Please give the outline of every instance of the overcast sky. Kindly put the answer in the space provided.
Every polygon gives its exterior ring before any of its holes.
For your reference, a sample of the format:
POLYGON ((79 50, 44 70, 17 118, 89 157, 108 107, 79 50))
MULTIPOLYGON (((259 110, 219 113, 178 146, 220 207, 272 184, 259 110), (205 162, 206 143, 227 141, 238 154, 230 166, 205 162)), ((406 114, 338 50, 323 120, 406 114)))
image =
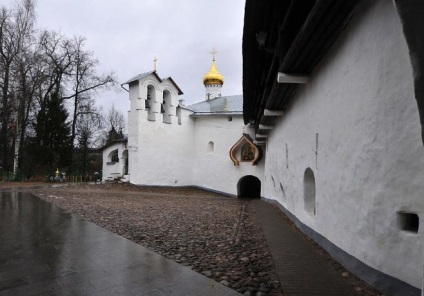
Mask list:
MULTIPOLYGON (((218 52, 216 59, 217 68, 224 76, 225 81, 222 91, 222 95, 242 94, 242 55, 241 48, 245 0, 183 0, 177 1, 165 0, 37 0, 36 12, 37 16, 37 28, 59 30, 66 36, 85 36, 87 40, 87 49, 91 50, 99 60, 102 72, 115 71, 120 84, 136 75, 153 69, 153 58, 157 56, 157 71, 160 77, 171 76, 184 93, 186 104, 194 103, 204 99, 204 87, 201 78, 209 71, 212 60, 211 51, 214 47, 218 52)), ((123 91, 118 93, 104 91, 97 98, 97 103, 107 109, 113 104, 126 113, 129 108, 128 94, 123 91)))

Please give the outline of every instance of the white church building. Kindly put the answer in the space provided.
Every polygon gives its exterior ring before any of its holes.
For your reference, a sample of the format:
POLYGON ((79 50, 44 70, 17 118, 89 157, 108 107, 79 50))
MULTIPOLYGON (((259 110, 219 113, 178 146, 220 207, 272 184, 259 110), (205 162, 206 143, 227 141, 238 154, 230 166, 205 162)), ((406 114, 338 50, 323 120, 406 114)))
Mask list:
POLYGON ((160 78, 156 71, 141 74, 128 81, 130 102, 128 121, 128 139, 112 143, 104 149, 103 177, 122 176, 136 185, 196 186, 238 196, 251 192, 276 205, 306 234, 317 242, 350 271, 388 295, 421 295, 423 281, 424 247, 423 225, 424 201, 424 0, 386 0, 364 1, 355 0, 301 1, 275 0, 246 0, 243 40, 243 96, 220 96, 224 81, 213 60, 211 71, 204 76, 205 100, 186 107, 177 99, 182 92, 172 78, 160 78))
POLYGON ((243 123, 243 99, 242 95, 228 96, 221 95, 224 78, 217 69, 214 57, 211 68, 203 78, 205 93, 205 100, 186 107, 178 97, 184 93, 171 77, 161 78, 155 70, 137 75, 123 84, 128 85, 130 105, 128 116, 128 138, 115 141, 105 146, 103 150, 103 180, 118 178, 139 185, 180 186, 195 186, 231 195, 254 195, 259 198, 263 172, 262 150, 251 138, 253 130, 243 123))

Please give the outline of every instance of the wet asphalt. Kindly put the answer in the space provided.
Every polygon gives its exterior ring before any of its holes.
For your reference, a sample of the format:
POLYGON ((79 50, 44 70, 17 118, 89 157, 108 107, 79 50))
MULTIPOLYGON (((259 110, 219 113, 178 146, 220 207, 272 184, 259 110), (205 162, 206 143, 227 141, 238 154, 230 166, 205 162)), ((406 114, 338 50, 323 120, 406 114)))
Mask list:
POLYGON ((236 292, 212 280, 149 250, 142 246, 102 228, 75 215, 67 213, 58 207, 33 196, 29 191, 8 190, 0 192, 0 296, 7 295, 152 295, 241 295, 236 292))

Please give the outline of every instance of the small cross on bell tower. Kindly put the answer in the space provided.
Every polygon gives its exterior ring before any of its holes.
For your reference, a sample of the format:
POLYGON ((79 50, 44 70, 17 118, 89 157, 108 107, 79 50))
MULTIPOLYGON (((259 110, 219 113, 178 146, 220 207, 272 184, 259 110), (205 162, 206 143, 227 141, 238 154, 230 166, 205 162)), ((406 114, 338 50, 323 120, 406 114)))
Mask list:
POLYGON ((154 57, 153 62, 154 62, 154 66, 153 71, 156 72, 157 68, 157 59, 158 58, 154 57))

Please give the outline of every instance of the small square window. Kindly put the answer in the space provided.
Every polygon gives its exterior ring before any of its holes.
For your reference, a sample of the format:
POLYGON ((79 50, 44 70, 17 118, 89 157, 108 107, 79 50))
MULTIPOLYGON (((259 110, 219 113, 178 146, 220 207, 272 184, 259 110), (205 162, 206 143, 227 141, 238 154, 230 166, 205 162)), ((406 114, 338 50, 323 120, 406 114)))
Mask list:
POLYGON ((402 212, 398 212, 397 215, 397 220, 398 226, 401 230, 406 231, 412 233, 418 233, 419 227, 419 217, 418 215, 414 213, 402 212))
POLYGON ((228 121, 232 121, 232 116, 229 116, 228 119, 228 121))

